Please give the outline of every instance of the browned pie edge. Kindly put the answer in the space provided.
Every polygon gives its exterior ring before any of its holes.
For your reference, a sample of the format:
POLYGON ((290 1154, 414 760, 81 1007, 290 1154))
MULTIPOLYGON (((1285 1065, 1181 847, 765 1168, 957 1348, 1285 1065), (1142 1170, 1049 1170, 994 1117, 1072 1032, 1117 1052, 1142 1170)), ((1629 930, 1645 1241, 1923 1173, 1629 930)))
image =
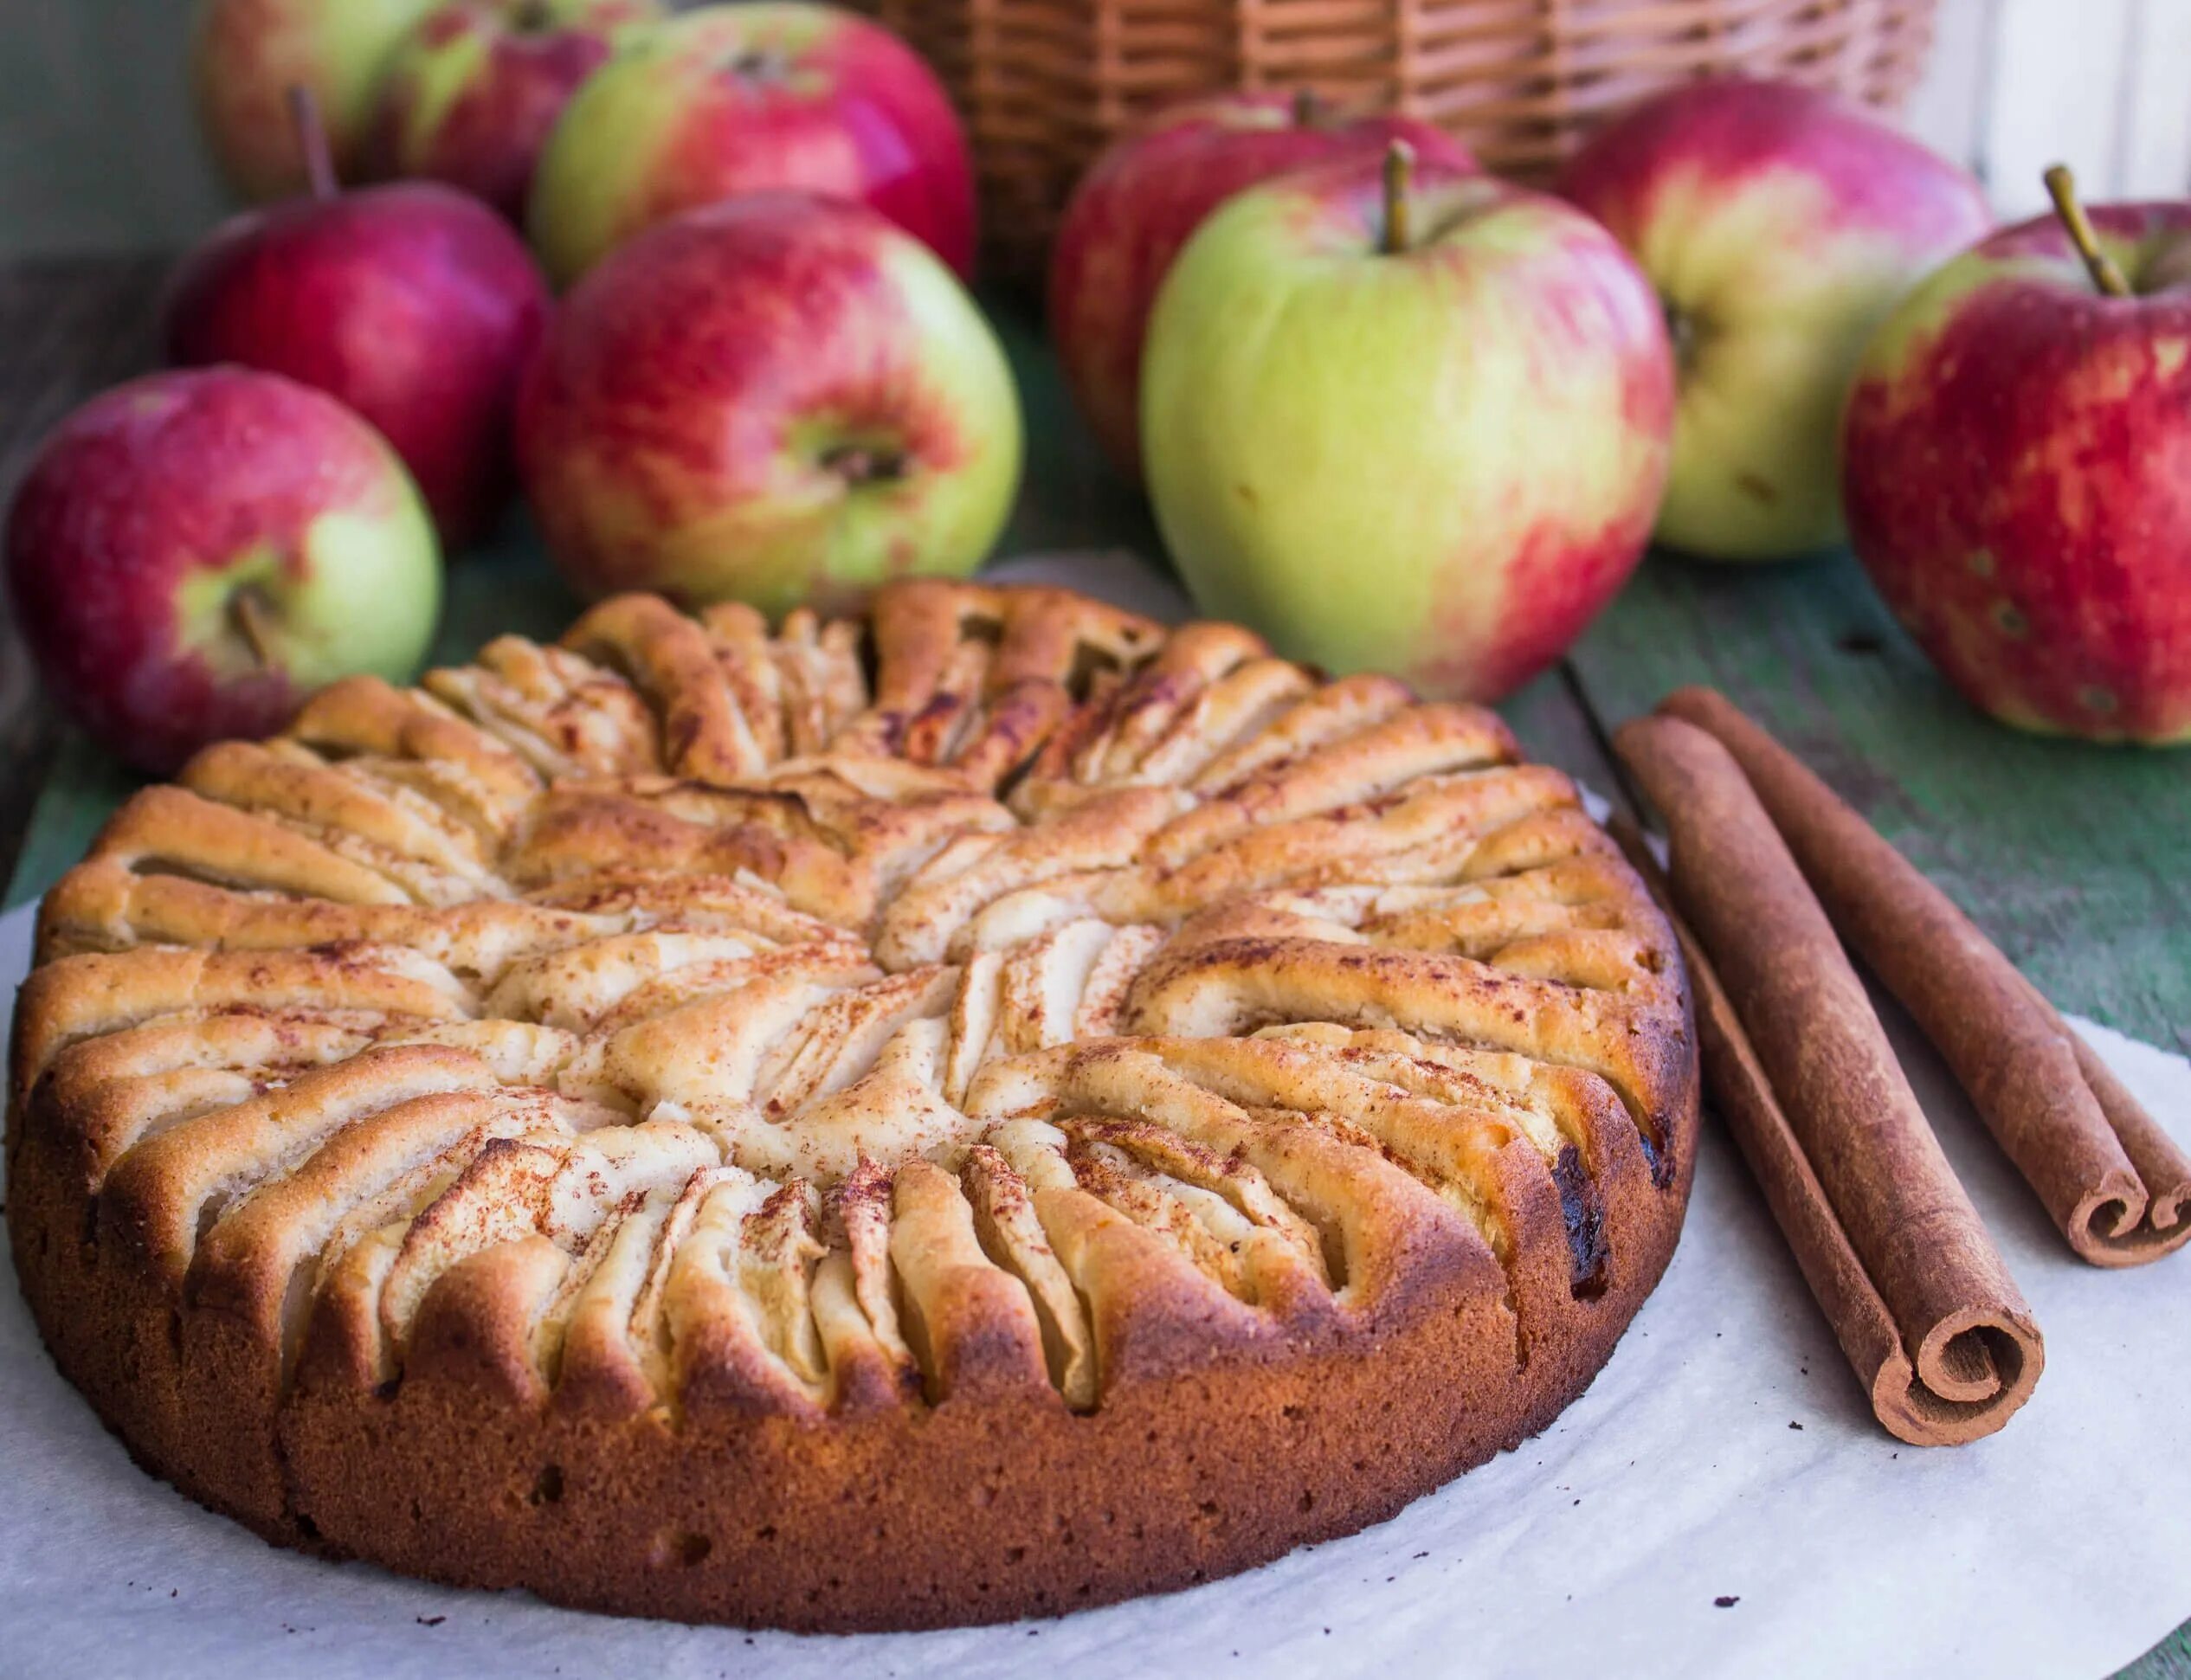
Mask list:
POLYGON ((1429 1220, 1414 1233, 1404 1280, 1363 1316, 1282 1335, 1221 1332, 1156 1310, 1098 1330, 1106 1382, 1099 1409, 1077 1414, 1004 1343, 963 1324, 939 1354, 949 1390, 931 1403, 886 1401, 817 1423, 693 1400, 682 1419, 599 1412, 546 1394, 523 1347, 527 1326, 494 1323, 492 1303, 510 1295, 483 1278, 470 1314, 439 1292, 393 1393, 306 1378, 269 1419, 250 1394, 196 1391, 176 1451, 147 1450, 151 1398, 177 1381, 184 1310, 174 1291, 84 1239, 95 1215, 38 1141, 48 1130, 10 1112, 8 1219, 22 1287, 55 1361, 145 1468, 275 1542, 473 1588, 525 1587, 557 1604, 624 1613, 801 1630, 908 1629, 1053 1614, 1212 1580, 1362 1529, 1542 1429, 1586 1388, 1661 1275, 1677 1241, 1694 1170, 1698 1093, 1694 1056, 1682 1045, 1662 1059, 1676 1168, 1663 1188, 1636 1169, 1604 1186, 1611 1270, 1603 1292, 1580 1301, 1555 1288, 1509 1307, 1507 1275, 1429 1220), (231 1462, 241 1447, 276 1456, 286 1495, 280 1513, 238 1509, 198 1467, 231 1462), (1530 1319, 1526 1359, 1516 1368, 1518 1320, 1530 1319))

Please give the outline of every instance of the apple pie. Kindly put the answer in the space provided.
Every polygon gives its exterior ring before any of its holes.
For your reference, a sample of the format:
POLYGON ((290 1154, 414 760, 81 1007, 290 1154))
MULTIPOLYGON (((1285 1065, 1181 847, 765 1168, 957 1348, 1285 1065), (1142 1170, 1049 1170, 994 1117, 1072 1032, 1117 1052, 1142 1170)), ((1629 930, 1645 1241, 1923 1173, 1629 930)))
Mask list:
POLYGON ((323 691, 277 739, 219 744, 126 804, 45 903, 10 1068, 8 1217, 23 1285, 56 1361, 147 1468, 274 1541, 599 1610, 812 1629, 907 1627, 1045 1614, 1208 1579, 1363 1526, 1541 1428, 1591 1380, 1670 1258, 1694 1159, 1697 1074, 1686 985, 1670 928, 1564 775, 1524 762, 1498 718, 1368 675, 1327 681, 1225 623, 1166 628, 1069 592, 913 581, 886 588, 862 621, 612 599, 549 647, 508 636, 408 692, 359 679, 323 691))

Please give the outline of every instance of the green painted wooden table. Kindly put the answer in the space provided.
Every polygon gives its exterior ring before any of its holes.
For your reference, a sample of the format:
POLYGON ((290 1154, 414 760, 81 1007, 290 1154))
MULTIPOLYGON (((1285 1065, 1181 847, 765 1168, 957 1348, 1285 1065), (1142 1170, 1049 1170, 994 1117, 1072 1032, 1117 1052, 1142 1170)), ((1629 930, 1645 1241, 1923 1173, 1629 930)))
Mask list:
MULTIPOLYGON (((1965 908, 2058 1003, 2176 1051, 2191 1051, 2191 756, 2106 750, 2023 738, 1975 717, 1934 675, 1873 597, 1853 561, 1845 556, 1755 572, 1699 567, 1654 556, 1564 662, 1501 707, 1531 750, 1618 797, 1621 786, 1603 749, 1607 731, 1685 681, 1716 684, 1805 757, 1965 908)), ((92 390, 149 364, 158 261, 100 260, 0 267, 0 493, 10 492, 30 447, 51 422, 92 390)), ((59 724, 42 703, 0 605, 0 873, 10 873, 9 906, 35 898, 75 858, 134 780, 59 724)), ((1008 305, 996 312, 1022 384, 1030 430, 1029 478, 1002 551, 1120 547, 1154 556, 1160 550, 1144 505, 1105 468, 1070 410, 1033 322, 1008 305)), ((518 516, 493 545, 456 563, 436 659, 458 659, 500 630, 551 637, 577 610, 518 516)), ((2191 1623, 2125 1671, 2138 1680, 2191 1680, 2191 1623)))

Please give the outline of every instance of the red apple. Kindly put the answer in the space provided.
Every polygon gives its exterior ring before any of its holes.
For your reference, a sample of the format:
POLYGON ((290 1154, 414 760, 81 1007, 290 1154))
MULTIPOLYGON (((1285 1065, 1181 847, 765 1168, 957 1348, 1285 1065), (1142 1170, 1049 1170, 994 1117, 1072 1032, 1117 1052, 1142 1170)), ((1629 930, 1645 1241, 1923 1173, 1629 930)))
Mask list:
POLYGON ((272 200, 302 190, 308 182, 305 155, 288 111, 291 89, 309 88, 325 116, 337 164, 347 177, 360 169, 378 80, 396 44, 441 0, 197 0, 189 50, 190 79, 201 127, 223 174, 240 194, 255 200, 272 200))
POLYGON ((1052 254, 1048 292, 1048 324, 1078 405, 1118 470, 1137 481, 1141 475, 1138 417, 1140 361, 1150 310, 1177 252, 1211 211, 1238 191, 1288 171, 1319 162, 1379 158, 1395 138, 1408 142, 1422 163, 1459 171, 1473 167, 1466 148, 1427 123, 1404 118, 1331 119, 1305 98, 1271 93, 1243 93, 1184 104, 1161 113, 1150 126, 1111 146, 1083 178, 1067 209, 1052 254))
POLYGON ((1819 91, 1779 82, 1727 80, 1688 84, 1646 102, 1600 132, 1562 173, 1559 190, 1604 223, 1632 254, 1659 292, 1672 327, 1680 383, 1673 463, 1657 539, 1693 554, 1732 560, 1774 559, 1818 550, 1841 539, 1837 445, 1841 408, 1856 362, 1872 332, 1910 286, 1993 226, 1982 190, 1969 173, 1862 112, 1819 91))
POLYGON ((956 279, 926 247, 864 207, 798 193, 748 195, 678 218, 631 242, 594 271, 564 301, 525 384, 517 428, 520 470, 546 539, 570 583, 587 595, 648 588, 695 602, 735 596, 776 613, 807 601, 831 608, 853 603, 877 583, 910 573, 966 574, 984 558, 1010 510, 1022 454, 1016 392, 999 344, 956 279))
POLYGON ((482 196, 514 223, 522 225, 535 168, 554 124, 577 88, 634 29, 662 18, 657 0, 464 0, 430 14, 399 46, 383 79, 369 147, 369 167, 379 177, 435 178, 482 196))
POLYGON ((1865 355, 1848 404, 1843 438, 1845 501, 1855 549, 1885 602, 1946 676, 1979 707, 2020 728, 2101 740, 2191 742, 2191 203, 2098 207, 2089 261, 2061 220, 2045 216, 1997 234, 1938 270, 1891 315, 1865 355))
POLYGON ((943 87, 918 55, 883 28, 829 6, 777 0, 773 3, 704 7, 648 33, 590 78, 566 108, 542 158, 528 216, 532 237, 553 281, 564 286, 626 239, 681 211, 751 191, 787 188, 864 202, 925 241, 963 278, 971 273, 975 240, 974 179, 963 136, 943 87))
POLYGON ((101 396, 66 420, 41 447, 15 501, 5 533, 8 579, 18 621, 49 690, 99 742, 142 769, 164 775, 210 740, 272 733, 315 687, 359 672, 406 681, 426 653, 440 609, 441 566, 428 514, 402 465, 373 428, 326 396, 271 374, 219 369, 151 376, 101 396))
POLYGON ((1181 253, 1157 299, 1144 358, 1142 428, 1151 507, 1182 576, 1205 612, 1258 628, 1286 654, 1339 671, 1386 670, 1441 697, 1495 699, 1555 660, 1638 563, 1664 486, 1672 438, 1672 366, 1665 325, 1649 283, 1605 229, 1568 203, 1477 174, 1427 168, 1411 186, 1397 145, 1384 171, 1359 161, 1299 171, 1240 193, 1209 216, 1181 253))
POLYGON ((167 302, 166 338, 171 360, 184 366, 232 363, 282 374, 337 396, 383 431, 416 476, 447 543, 463 544, 488 530, 510 492, 509 421, 519 377, 540 333, 551 300, 528 252, 510 227, 478 199, 437 183, 403 183, 332 196, 300 198, 233 218, 182 265, 167 302))

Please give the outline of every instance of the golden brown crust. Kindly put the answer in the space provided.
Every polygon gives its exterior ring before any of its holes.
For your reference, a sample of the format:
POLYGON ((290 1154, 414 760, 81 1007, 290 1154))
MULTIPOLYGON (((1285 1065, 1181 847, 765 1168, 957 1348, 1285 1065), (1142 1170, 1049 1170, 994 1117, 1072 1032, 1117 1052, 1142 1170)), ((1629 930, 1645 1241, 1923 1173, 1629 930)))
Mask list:
POLYGON ((551 648, 507 637, 409 695, 365 680, 327 690, 278 741, 217 747, 125 808, 44 907, 38 967, 19 1000, 10 1102, 10 1227, 24 1289, 55 1358, 146 1464, 274 1539, 599 1608, 810 1628, 917 1626, 1064 1609, 1208 1578, 1363 1525, 1544 1425, 1593 1375, 1671 1254, 1693 1162, 1696 1078, 1686 985, 1669 928, 1561 776, 1523 763, 1498 719, 1368 677, 1323 684, 1231 625, 1161 628, 1066 593, 920 582, 886 589, 866 624, 606 602, 551 648))

